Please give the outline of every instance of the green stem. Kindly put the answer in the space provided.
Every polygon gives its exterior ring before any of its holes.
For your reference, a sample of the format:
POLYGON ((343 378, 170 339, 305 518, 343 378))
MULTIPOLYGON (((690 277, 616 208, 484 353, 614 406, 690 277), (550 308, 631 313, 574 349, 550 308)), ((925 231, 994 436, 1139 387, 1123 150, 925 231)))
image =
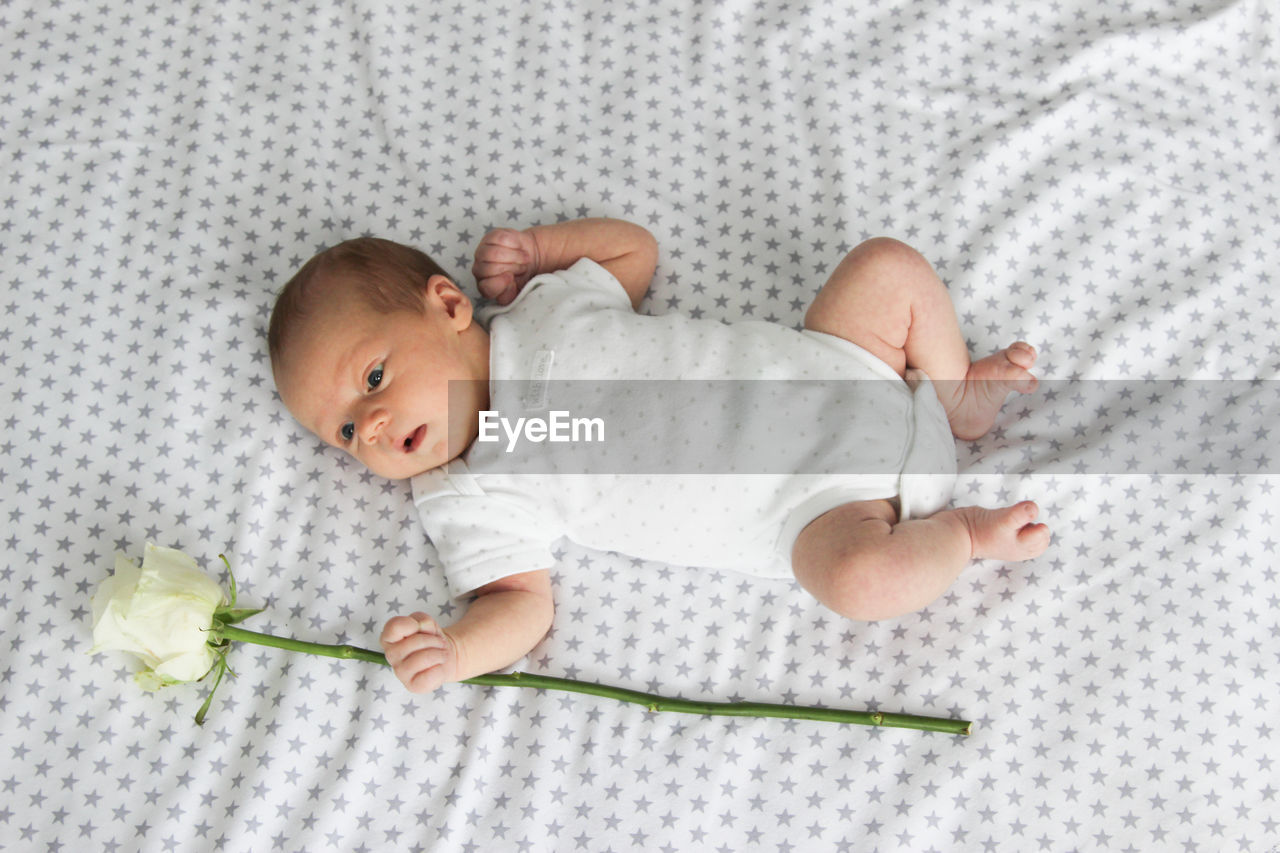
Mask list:
MULTIPOLYGON (((669 698, 626 689, 542 675, 516 672, 509 674, 489 674, 467 679, 462 683, 489 686, 514 686, 546 690, 557 690, 593 695, 643 706, 652 712, 664 711, 704 715, 789 718, 931 731, 962 735, 971 734, 971 723, 967 721, 903 714, 746 702, 725 703, 669 698)), ((328 645, 260 633, 233 626, 220 626, 215 631, 225 639, 267 646, 315 655, 367 661, 387 666, 387 660, 382 653, 349 645, 328 645)))
POLYGON ((272 647, 314 655, 347 659, 354 659, 388 666, 385 656, 379 652, 349 645, 333 645, 316 643, 256 632, 230 625, 215 626, 215 632, 225 639, 272 647))

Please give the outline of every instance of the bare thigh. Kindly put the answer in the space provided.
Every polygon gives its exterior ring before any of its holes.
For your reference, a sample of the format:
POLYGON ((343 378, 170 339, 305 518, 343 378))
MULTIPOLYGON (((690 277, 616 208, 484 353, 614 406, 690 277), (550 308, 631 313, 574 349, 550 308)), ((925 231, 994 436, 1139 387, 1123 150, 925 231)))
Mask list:
POLYGON ((969 561, 972 551, 971 539, 959 511, 946 510, 928 518, 897 522, 898 512, 887 499, 847 503, 818 517, 801 531, 792 550, 792 565, 797 581, 826 607, 850 619, 870 621, 897 617, 924 608, 946 590, 969 561))
POLYGON ((909 366, 922 369, 933 379, 963 379, 969 366, 968 353, 947 290, 927 260, 909 246, 891 238, 873 238, 854 248, 840 263, 815 298, 805 317, 804 327, 850 340, 888 364, 902 377, 909 366))
POLYGON ((886 536, 899 517, 897 508, 889 499, 852 502, 839 506, 813 520, 800 532, 792 549, 792 567, 797 581, 823 604, 845 615, 857 618, 841 604, 852 596, 845 587, 851 579, 844 570, 852 554, 886 536))

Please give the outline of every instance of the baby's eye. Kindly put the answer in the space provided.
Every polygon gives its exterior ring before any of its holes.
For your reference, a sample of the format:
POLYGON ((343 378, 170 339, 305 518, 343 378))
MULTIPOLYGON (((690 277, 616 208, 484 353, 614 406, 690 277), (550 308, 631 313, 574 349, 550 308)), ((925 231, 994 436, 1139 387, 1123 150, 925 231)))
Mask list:
POLYGON ((371 371, 367 379, 367 385, 370 390, 376 389, 381 383, 383 375, 383 365, 379 364, 371 371))
POLYGON ((349 442, 353 440, 354 436, 354 423, 348 422, 341 427, 340 434, 344 441, 349 442))

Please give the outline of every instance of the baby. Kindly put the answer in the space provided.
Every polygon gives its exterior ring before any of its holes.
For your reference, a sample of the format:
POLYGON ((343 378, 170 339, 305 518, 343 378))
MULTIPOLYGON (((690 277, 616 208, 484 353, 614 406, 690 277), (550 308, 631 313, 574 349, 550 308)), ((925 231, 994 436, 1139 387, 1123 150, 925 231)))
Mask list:
POLYGON ((407 688, 417 693, 509 666, 527 654, 549 631, 553 614, 549 541, 563 532, 583 544, 668 562, 729 568, 759 562, 760 574, 776 576, 778 563, 826 607, 850 619, 877 621, 916 611, 941 596, 971 559, 1026 560, 1043 553, 1051 537, 1031 500, 994 510, 972 506, 947 509, 955 467, 954 438, 975 439, 989 431, 1008 393, 1034 391, 1034 348, 1023 342, 971 363, 946 288, 925 259, 903 243, 881 237, 862 243, 843 259, 809 306, 801 332, 766 323, 727 324, 672 315, 650 317, 636 313, 656 268, 657 242, 644 228, 618 220, 586 219, 516 231, 499 228, 481 239, 472 269, 481 293, 497 304, 478 309, 437 265, 420 252, 385 240, 361 239, 337 245, 311 259, 282 290, 270 320, 269 343, 275 380, 285 405, 304 427, 385 478, 410 478, 426 529, 439 550, 453 593, 475 597, 461 619, 444 628, 423 612, 389 619, 380 638, 389 662, 407 688), (943 459, 934 476, 880 475, 832 481, 797 476, 795 488, 782 480, 687 477, 679 485, 758 502, 762 516, 718 529, 716 518, 660 497, 663 477, 623 477, 584 492, 581 478, 502 479, 467 469, 495 381, 547 375, 591 379, 605 356, 643 369, 647 378, 754 378, 780 364, 819 378, 873 378, 878 401, 868 406, 889 428, 890 457, 943 459), (542 513, 549 506, 584 519, 550 531, 542 513))

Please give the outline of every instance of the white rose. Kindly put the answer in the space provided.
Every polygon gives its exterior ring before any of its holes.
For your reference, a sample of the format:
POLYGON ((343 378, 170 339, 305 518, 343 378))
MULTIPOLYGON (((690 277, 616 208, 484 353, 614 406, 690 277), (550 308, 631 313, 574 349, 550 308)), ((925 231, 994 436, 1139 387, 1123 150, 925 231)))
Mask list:
POLYGON ((138 675, 139 683, 149 687, 199 680, 209 673, 218 656, 208 644, 214 611, 224 602, 221 587, 198 569, 194 560, 183 552, 147 543, 141 570, 121 554, 116 556, 115 574, 102 583, 93 599, 94 645, 91 651, 122 650, 138 656, 148 668, 138 675))

